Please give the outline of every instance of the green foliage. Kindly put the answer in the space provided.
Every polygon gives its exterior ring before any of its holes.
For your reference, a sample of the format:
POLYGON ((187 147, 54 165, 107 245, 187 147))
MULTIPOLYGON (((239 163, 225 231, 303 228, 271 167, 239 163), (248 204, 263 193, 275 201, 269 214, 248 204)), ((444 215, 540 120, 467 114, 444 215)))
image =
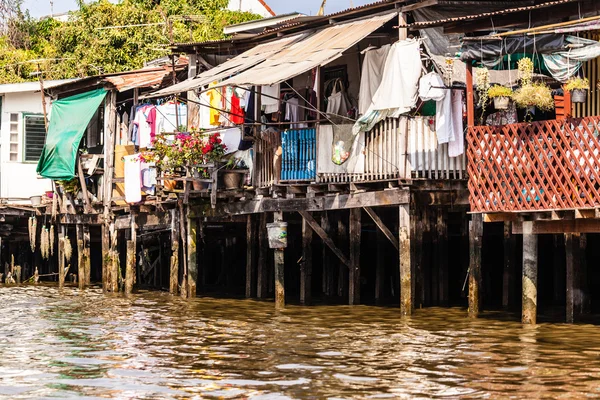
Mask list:
POLYGON ((590 83, 588 79, 589 78, 572 77, 566 82, 565 86, 565 90, 569 91, 578 90, 576 89, 583 90, 589 90, 590 88, 590 83))
POLYGON ((513 93, 513 89, 504 86, 498 85, 493 85, 488 91, 488 96, 489 98, 502 97, 511 97, 513 93))
POLYGON ((124 0, 117 4, 113 4, 106 0, 98 0, 91 3, 79 2, 79 10, 71 13, 68 22, 60 22, 53 19, 33 20, 28 14, 18 13, 13 20, 11 36, 0 36, 0 83, 18 82, 36 79, 30 74, 39 68, 44 72, 44 79, 61 79, 124 71, 143 67, 144 62, 167 55, 170 51, 168 46, 170 42, 194 42, 226 38, 222 32, 223 26, 261 18, 251 13, 233 12, 226 9, 228 0, 164 0, 159 3, 149 0, 124 0), (104 27, 130 25, 149 24, 153 25, 111 29, 96 29, 104 27), (51 59, 31 63, 34 59, 51 59))

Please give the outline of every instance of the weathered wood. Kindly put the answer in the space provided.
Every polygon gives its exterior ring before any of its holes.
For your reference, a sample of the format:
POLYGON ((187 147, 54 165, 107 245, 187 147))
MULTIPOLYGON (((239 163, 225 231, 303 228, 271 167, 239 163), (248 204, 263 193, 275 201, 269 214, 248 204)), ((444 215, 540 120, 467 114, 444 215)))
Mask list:
POLYGON ((412 277, 411 254, 411 239, 410 234, 411 232, 410 209, 409 205, 403 205, 399 207, 399 258, 400 280, 400 307, 402 316, 408 316, 412 314, 413 307, 413 288, 412 277))
MULTIPOLYGON (((154 211, 150 213, 141 213, 136 216, 136 223, 145 229, 150 229, 154 226, 160 227, 165 226, 171 226, 173 216, 173 212, 166 212, 154 211)), ((131 226, 131 216, 127 215, 116 218, 115 223, 116 229, 129 229, 131 226)))
POLYGON ((304 217, 302 220, 302 257, 300 263, 300 303, 303 305, 310 305, 312 298, 312 271, 313 267, 312 256, 312 241, 313 231, 304 217))
POLYGON ((102 287, 104 292, 108 292, 109 284, 108 280, 109 278, 109 270, 111 261, 110 250, 110 236, 109 227, 106 223, 101 226, 102 265, 102 287))
POLYGON ((63 230, 65 228, 61 228, 61 230, 58 235, 58 268, 59 288, 63 288, 65 283, 66 270, 65 267, 64 239, 65 236, 63 230))
POLYGON ((581 300, 582 305, 581 308, 581 313, 584 314, 590 313, 591 309, 591 301, 589 289, 588 273, 587 248, 587 234, 580 234, 580 266, 581 300))
MULTIPOLYGON (((322 292, 329 297, 332 293, 333 266, 331 254, 331 250, 326 246, 322 246, 322 292)), ((332 237, 333 230, 332 229, 331 212, 322 212, 321 219, 321 227, 328 237, 332 237)))
POLYGON ((376 230, 376 260, 375 283, 375 301, 377 305, 381 305, 385 290, 384 291, 385 279, 385 260, 383 242, 385 237, 381 230, 376 230))
POLYGON ((423 230, 420 224, 422 217, 419 207, 421 203, 417 201, 416 196, 412 196, 410 207, 410 234, 411 242, 410 261, 414 274, 412 278, 413 284, 412 289, 414 292, 414 302, 413 307, 421 308, 423 306, 425 298, 424 279, 424 272, 422 266, 422 250, 423 230))
POLYGON ((481 310, 482 300, 481 292, 482 286, 482 275, 481 271, 482 265, 482 253, 481 249, 483 240, 483 225, 482 214, 473 214, 469 226, 470 261, 469 270, 469 276, 468 313, 470 317, 474 318, 478 317, 481 310))
MULTIPOLYGON (((596 219, 574 219, 572 220, 558 220, 554 221, 550 220, 538 221, 532 221, 533 225, 532 229, 534 234, 553 234, 576 233, 596 233, 600 232, 600 220, 596 219)), ((513 234, 522 234, 523 232, 522 222, 513 222, 513 226, 512 230, 513 234)))
POLYGON ((466 62, 466 100, 467 122, 467 127, 474 127, 475 117, 474 97, 473 86, 473 71, 471 62, 466 62))
POLYGON ((82 290, 86 287, 85 271, 85 262, 84 258, 85 256, 84 252, 83 225, 76 225, 76 239, 77 243, 78 265, 78 279, 79 289, 82 290))
POLYGON ((179 291, 179 245, 180 239, 179 224, 179 211, 178 208, 171 210, 171 251, 170 266, 169 289, 170 294, 177 295, 179 291))
POLYGON ((437 266, 439 270, 438 278, 439 292, 439 304, 442 306, 447 306, 449 301, 449 282, 448 259, 448 232, 447 221, 448 217, 446 209, 442 207, 437 209, 436 222, 436 226, 438 245, 436 249, 437 261, 437 266))
POLYGON ((581 257, 580 238, 579 234, 569 233, 565 233, 566 267, 566 323, 572 323, 576 322, 580 319, 582 305, 581 290, 581 272, 580 267, 581 257))
POLYGON ((126 263, 125 286, 125 294, 128 295, 132 294, 133 290, 135 274, 136 260, 136 243, 132 240, 127 241, 126 263))
POLYGON ((89 286, 91 283, 91 250, 90 248, 91 244, 91 240, 89 228, 89 225, 85 224, 87 225, 83 225, 83 259, 85 278, 85 284, 89 286))
MULTIPOLYGON (((275 280, 275 305, 277 309, 285 308, 285 296, 284 273, 284 249, 274 249, 274 268, 275 272, 274 276, 275 280)), ((274 212, 274 222, 278 222, 283 221, 283 212, 274 212)))
POLYGON ((196 290, 198 274, 197 249, 197 231, 198 221, 194 218, 187 217, 187 245, 188 267, 187 286, 188 298, 192 298, 196 297, 196 290))
POLYGON ((78 155, 77 160, 78 176, 80 183, 83 196, 84 204, 84 213, 92 213, 93 209, 90 202, 89 195, 82 166, 80 157, 78 155))
POLYGON ((254 283, 256 279, 256 242, 257 242, 255 233, 256 231, 256 217, 252 215, 248 215, 246 225, 246 283, 245 292, 246 298, 250 298, 256 295, 256 287, 254 283))
POLYGON ((319 236, 326 246, 330 248, 333 253, 339 258, 339 260, 349 268, 351 267, 351 260, 343 254, 343 252, 337 247, 333 241, 321 227, 314 219, 310 213, 305 211, 299 211, 299 213, 308 224, 313 230, 319 236))
POLYGON ((109 283, 109 287, 111 292, 115 293, 119 292, 120 268, 120 261, 118 249, 118 232, 115 228, 114 222, 111 222, 109 226, 109 230, 111 238, 110 265, 109 283))
POLYGON ((268 250, 268 243, 266 223, 267 223, 267 217, 266 213, 262 213, 259 218, 258 235, 258 251, 257 276, 257 298, 266 298, 268 290, 268 262, 267 258, 268 250))
POLYGON ((399 243, 396 237, 380 218, 372 207, 362 207, 371 218, 379 229, 392 244, 395 247, 398 252, 399 250, 399 243))
POLYGON ((511 308, 515 306, 515 286, 514 282, 515 268, 515 237, 512 233, 511 221, 504 221, 503 244, 504 244, 503 251, 503 257, 504 261, 503 266, 503 293, 502 304, 504 308, 511 308))
MULTIPOLYGON (((338 231, 337 235, 338 239, 338 245, 341 251, 348 251, 348 244, 349 240, 348 233, 348 220, 347 213, 343 212, 338 221, 338 231)), ((348 281, 349 269, 348 264, 345 264, 342 262, 339 263, 338 273, 337 292, 338 296, 343 298, 347 296, 348 288, 348 281)))
POLYGON ((360 280, 361 276, 360 263, 361 228, 361 208, 350 209, 349 238, 349 249, 350 257, 349 276, 348 280, 349 284, 349 295, 348 299, 349 305, 356 305, 360 304, 360 280))
POLYGON ((104 131, 105 135, 104 142, 104 172, 102 188, 103 194, 104 215, 108 216, 110 211, 110 207, 112 203, 113 187, 114 161, 116 129, 116 92, 111 90, 107 94, 105 101, 105 108, 104 131))
POLYGON ((523 257, 522 280, 522 324, 536 324, 537 318, 537 302, 538 262, 538 242, 537 235, 532 234, 532 221, 525 221, 523 224, 524 233, 523 234, 523 257))

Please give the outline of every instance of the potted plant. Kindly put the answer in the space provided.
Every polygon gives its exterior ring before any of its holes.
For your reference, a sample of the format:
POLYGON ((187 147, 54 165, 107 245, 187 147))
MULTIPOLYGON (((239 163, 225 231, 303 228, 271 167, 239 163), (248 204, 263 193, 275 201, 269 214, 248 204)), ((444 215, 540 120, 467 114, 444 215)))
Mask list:
POLYGON ((247 173, 247 169, 241 159, 232 157, 227 162, 224 167, 224 171, 222 174, 223 182, 225 189, 239 189, 242 185, 243 179, 247 173))
POLYGON ((527 109, 527 116, 531 115, 530 110, 535 107, 543 111, 550 111, 555 108, 554 98, 551 90, 544 82, 532 82, 534 65, 530 58, 526 57, 518 61, 518 70, 521 87, 514 91, 512 98, 517 107, 527 109))
POLYGON ((486 108, 488 101, 488 92, 490 88, 490 81, 489 70, 485 68, 475 68, 475 80, 477 99, 477 104, 481 109, 481 116, 480 123, 483 124, 483 118, 485 114, 486 108))
POLYGON ((494 107, 498 110, 504 110, 508 109, 508 107, 513 91, 511 88, 506 87, 498 85, 494 85, 489 89, 487 94, 490 99, 493 99, 494 107))
POLYGON ((590 88, 590 84, 588 78, 570 77, 564 86, 564 90, 571 92, 571 101, 574 103, 582 103, 586 102, 587 98, 587 92, 590 88))

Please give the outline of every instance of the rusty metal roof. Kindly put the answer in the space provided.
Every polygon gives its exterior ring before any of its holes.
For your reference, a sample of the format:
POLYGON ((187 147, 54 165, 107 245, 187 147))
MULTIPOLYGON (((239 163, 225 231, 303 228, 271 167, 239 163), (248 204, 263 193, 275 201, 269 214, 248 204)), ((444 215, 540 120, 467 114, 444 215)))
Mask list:
MULTIPOLYGON (((158 87, 172 78, 173 67, 169 66, 158 67, 145 70, 143 69, 129 72, 129 73, 118 74, 104 77, 104 81, 111 84, 120 92, 126 91, 136 88, 147 88, 158 87)), ((181 71, 187 68, 187 58, 184 63, 180 58, 180 62, 175 67, 175 71, 181 71)))
POLYGON ((441 26, 446 24, 474 20, 491 17, 504 15, 513 13, 530 11, 555 6, 570 3, 578 2, 581 0, 555 0, 535 5, 509 8, 501 10, 476 14, 462 16, 430 21, 424 21, 400 26, 400 27, 415 28, 419 28, 441 26))

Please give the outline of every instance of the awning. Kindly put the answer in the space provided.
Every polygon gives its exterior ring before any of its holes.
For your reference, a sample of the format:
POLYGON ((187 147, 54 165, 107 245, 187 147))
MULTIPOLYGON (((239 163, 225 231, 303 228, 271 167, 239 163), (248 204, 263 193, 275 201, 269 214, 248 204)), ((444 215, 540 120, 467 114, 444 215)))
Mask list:
POLYGON ((158 97, 171 95, 193 90, 206 85, 214 81, 218 81, 236 74, 264 61, 268 57, 290 45, 294 42, 306 36, 306 33, 283 38, 256 46, 237 56, 209 70, 203 72, 194 77, 150 94, 143 96, 143 98, 158 97))
POLYGON ((53 102, 51 111, 47 137, 37 168, 37 173, 45 178, 56 180, 69 180, 75 177, 75 166, 78 149, 84 133, 91 119, 106 95, 105 88, 76 95, 53 102))
POLYGON ((265 61, 233 77, 221 82, 218 86, 239 85, 273 85, 299 75, 320 65, 326 64, 341 56, 343 52, 357 43, 389 21, 397 15, 396 11, 331 26, 316 32, 284 49, 267 57, 265 61))

